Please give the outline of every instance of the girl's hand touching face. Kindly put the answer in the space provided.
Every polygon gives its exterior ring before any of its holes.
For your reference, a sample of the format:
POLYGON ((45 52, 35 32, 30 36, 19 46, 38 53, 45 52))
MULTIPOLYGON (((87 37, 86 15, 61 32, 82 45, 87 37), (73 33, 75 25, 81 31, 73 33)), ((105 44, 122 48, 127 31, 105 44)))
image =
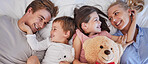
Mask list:
POLYGON ((122 45, 122 46, 125 51, 125 48, 134 42, 134 40, 130 41, 131 42, 126 42, 127 38, 127 34, 123 35, 125 36, 119 36, 117 41, 116 42, 122 45))
POLYGON ((70 64, 70 63, 66 61, 62 61, 58 64, 70 64))

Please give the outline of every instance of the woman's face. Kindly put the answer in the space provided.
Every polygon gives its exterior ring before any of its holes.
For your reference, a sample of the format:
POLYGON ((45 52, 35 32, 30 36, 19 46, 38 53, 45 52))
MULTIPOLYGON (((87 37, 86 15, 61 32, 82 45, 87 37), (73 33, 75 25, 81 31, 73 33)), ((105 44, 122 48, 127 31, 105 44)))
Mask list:
POLYGON ((121 30, 125 29, 129 27, 129 19, 130 21, 129 17, 130 19, 130 14, 129 10, 126 10, 118 5, 115 5, 113 6, 108 9, 108 16, 111 23, 114 27, 120 30, 121 30))

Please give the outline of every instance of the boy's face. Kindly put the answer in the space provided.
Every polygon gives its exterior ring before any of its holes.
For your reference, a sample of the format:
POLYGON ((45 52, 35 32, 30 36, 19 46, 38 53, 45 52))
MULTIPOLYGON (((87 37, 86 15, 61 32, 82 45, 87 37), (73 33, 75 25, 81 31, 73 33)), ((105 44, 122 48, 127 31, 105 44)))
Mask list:
POLYGON ((62 43, 60 42, 64 43, 67 39, 65 36, 65 32, 66 33, 63 29, 61 25, 61 22, 54 22, 52 25, 52 29, 50 33, 51 33, 50 36, 51 41, 55 42, 59 42, 62 43))

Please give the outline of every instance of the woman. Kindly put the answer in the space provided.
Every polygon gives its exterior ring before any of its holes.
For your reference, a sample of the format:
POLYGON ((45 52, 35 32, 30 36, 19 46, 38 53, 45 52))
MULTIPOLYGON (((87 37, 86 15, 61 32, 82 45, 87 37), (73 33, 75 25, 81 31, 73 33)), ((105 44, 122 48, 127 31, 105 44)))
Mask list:
MULTIPOLYGON (((136 24, 136 28, 137 29, 133 30, 134 35, 133 40, 136 41, 132 43, 134 44, 130 44, 125 50, 122 57, 121 58, 120 63, 123 64, 144 64, 148 63, 148 37, 147 32, 148 34, 148 28, 142 28, 137 25, 136 24)), ((127 4, 121 1, 118 1, 116 2, 111 5, 110 6, 108 9, 108 15, 109 19, 114 27, 118 29, 118 31, 113 35, 117 35, 117 36, 121 35, 125 35, 128 31, 131 26, 130 26, 132 22, 132 20, 134 20, 137 18, 133 16, 137 15, 136 14, 136 11, 130 9, 127 4)))

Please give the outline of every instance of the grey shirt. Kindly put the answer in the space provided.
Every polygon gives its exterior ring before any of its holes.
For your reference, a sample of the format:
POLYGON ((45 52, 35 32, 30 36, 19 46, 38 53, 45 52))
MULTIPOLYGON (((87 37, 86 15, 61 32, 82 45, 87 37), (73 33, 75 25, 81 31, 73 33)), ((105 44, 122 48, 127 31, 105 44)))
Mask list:
POLYGON ((6 16, 0 16, 0 64, 2 63, 7 64, 25 64, 27 60, 32 54, 33 52, 30 47, 28 43, 27 42, 25 35, 19 28, 17 24, 17 21, 19 20, 16 20, 10 17, 6 16))

